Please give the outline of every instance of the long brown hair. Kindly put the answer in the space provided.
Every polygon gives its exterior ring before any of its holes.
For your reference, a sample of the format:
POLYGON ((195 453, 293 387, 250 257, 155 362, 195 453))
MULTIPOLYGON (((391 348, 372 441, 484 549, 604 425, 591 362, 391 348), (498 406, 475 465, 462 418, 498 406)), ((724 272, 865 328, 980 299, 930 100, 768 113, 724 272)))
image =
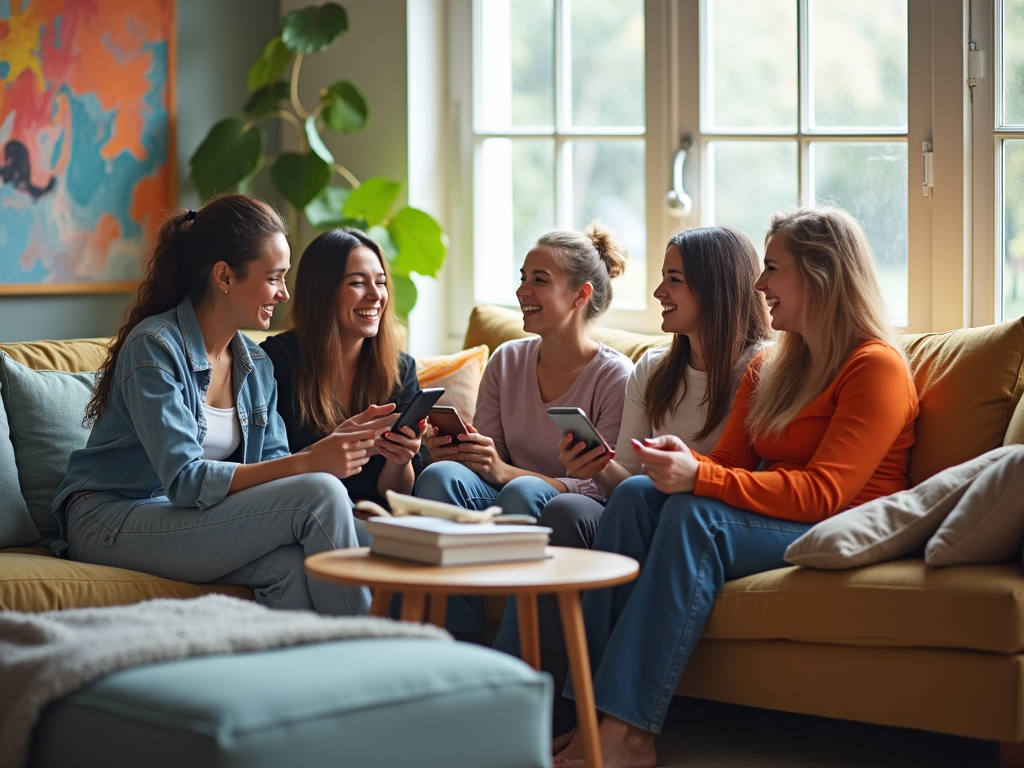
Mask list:
POLYGON ((124 321, 114 338, 105 361, 101 367, 95 391, 86 409, 84 425, 91 425, 102 415, 108 404, 116 361, 128 334, 146 318, 177 306, 189 295, 197 308, 208 301, 211 295, 210 274, 214 264, 225 261, 234 274, 243 279, 250 264, 261 256, 268 241, 278 234, 287 235, 287 228, 278 212, 265 202, 243 195, 224 195, 210 201, 197 211, 172 210, 160 228, 145 279, 140 286, 136 300, 126 311, 124 321))
MULTIPOLYGON (((770 334, 770 324, 764 301, 754 288, 758 272, 758 255, 749 238, 740 231, 722 227, 702 227, 678 233, 670 239, 668 247, 676 246, 681 253, 686 282, 700 302, 699 333, 703 358, 707 372, 707 389, 701 405, 705 407, 705 419, 694 439, 701 440, 710 435, 730 411, 739 362, 750 347, 766 341, 770 334)), ((647 418, 655 429, 659 428, 680 403, 686 392, 686 371, 692 352, 689 338, 682 334, 675 334, 668 352, 657 361, 648 380, 645 395, 647 418)))
POLYGON ((587 282, 591 283, 593 289, 586 308, 585 321, 592 321, 608 308, 612 299, 611 280, 623 274, 629 254, 615 234, 598 220, 593 220, 584 233, 569 231, 554 231, 541 236, 537 242, 537 246, 550 248, 568 276, 570 290, 574 291, 587 282))
POLYGON ((385 402, 400 379, 399 351, 393 306, 394 291, 387 261, 378 244, 361 231, 344 228, 323 233, 308 246, 299 261, 291 315, 299 341, 299 357, 295 374, 294 405, 300 423, 319 437, 326 435, 351 414, 345 413, 340 396, 346 383, 351 387, 350 405, 353 413, 360 412, 372 404, 385 402), (341 364, 341 340, 336 301, 344 279, 349 255, 358 246, 367 247, 376 254, 384 271, 388 296, 380 320, 377 334, 364 340, 358 361, 358 376, 351 382, 344 382, 341 364))
POLYGON ((747 419, 748 427, 754 438, 781 434, 792 420, 830 385, 853 348, 865 340, 880 340, 900 351, 894 328, 888 321, 871 248, 861 226, 850 214, 836 207, 798 209, 774 215, 766 239, 783 238, 805 282, 805 301, 802 313, 803 333, 780 332, 778 343, 764 364, 747 419))

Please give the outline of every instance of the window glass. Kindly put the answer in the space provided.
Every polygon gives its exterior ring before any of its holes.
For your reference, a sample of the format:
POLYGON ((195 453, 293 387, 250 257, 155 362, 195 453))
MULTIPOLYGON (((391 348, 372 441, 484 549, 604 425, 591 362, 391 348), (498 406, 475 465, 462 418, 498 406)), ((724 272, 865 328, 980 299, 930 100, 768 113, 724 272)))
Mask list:
POLYGON ((1024 139, 1002 141, 1003 214, 1002 295, 1002 319, 1012 319, 1024 315, 1024 139))
POLYGON ((645 65, 645 21, 643 0, 571 0, 571 38, 567 43, 571 47, 572 125, 582 127, 643 127, 645 123, 644 69, 645 65))
POLYGON ((1003 30, 1002 35, 1002 101, 1003 125, 1024 126, 1024 0, 1003 0, 1002 17, 1003 30))

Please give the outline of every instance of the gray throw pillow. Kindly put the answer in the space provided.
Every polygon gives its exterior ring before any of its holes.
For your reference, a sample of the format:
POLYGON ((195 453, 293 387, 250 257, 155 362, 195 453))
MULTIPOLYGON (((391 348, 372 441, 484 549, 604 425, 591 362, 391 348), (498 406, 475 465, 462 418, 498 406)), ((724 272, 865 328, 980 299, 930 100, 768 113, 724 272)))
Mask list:
POLYGON ((925 552, 925 560, 928 565, 939 566, 1001 562, 1020 550, 1024 539, 1024 446, 1008 446, 1009 452, 979 474, 970 487, 928 542, 925 552))
POLYGON ((847 569, 895 559, 907 555, 924 544, 935 532, 967 490, 973 480, 997 460, 1011 451, 1013 447, 1000 447, 964 463, 942 471, 910 489, 876 499, 838 514, 815 525, 790 545, 785 554, 785 560, 790 564, 823 569, 847 569))
POLYGON ((57 486, 63 481, 71 451, 85 446, 90 431, 82 426, 85 407, 91 397, 96 378, 95 372, 75 373, 56 371, 36 371, 16 362, 5 353, 0 352, 0 391, 9 424, 10 438, 17 467, 19 485, 31 518, 44 542, 59 538, 59 526, 50 508, 57 486))
POLYGON ((30 546, 40 541, 41 537, 29 514, 28 508, 20 488, 16 459, 11 439, 6 410, 0 406, 0 548, 30 546))

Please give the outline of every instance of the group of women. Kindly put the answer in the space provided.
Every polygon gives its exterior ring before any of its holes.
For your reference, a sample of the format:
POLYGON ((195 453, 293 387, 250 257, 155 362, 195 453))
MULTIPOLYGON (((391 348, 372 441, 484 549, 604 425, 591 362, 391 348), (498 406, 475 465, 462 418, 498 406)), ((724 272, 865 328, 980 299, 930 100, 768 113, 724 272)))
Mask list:
MULTIPOLYGON (((474 423, 454 441, 421 421, 417 429, 391 429, 417 390, 414 361, 398 349, 387 262, 378 245, 358 230, 337 230, 320 235, 302 255, 295 282, 293 329, 255 345, 240 330, 269 327, 278 304, 290 298, 284 281, 291 259, 283 221, 273 208, 248 196, 227 195, 170 216, 160 231, 148 275, 112 344, 85 417, 93 427, 87 446, 73 454, 53 505, 72 559, 136 569, 181 581, 244 584, 266 605, 336 614, 366 613, 367 591, 307 579, 301 564, 310 554, 359 544, 353 500, 381 500, 388 489, 480 509, 496 504, 508 512, 531 514, 554 529, 553 543, 624 553, 642 563, 635 583, 585 594, 584 607, 605 765, 641 768, 657 764, 654 742, 684 668, 724 581, 781 566, 786 546, 814 523, 860 503, 904 489, 918 406, 914 386, 886 316, 869 244, 856 220, 836 208, 798 209, 772 218, 761 271, 754 245, 740 232, 718 226, 687 230, 670 240, 656 292, 671 345, 650 350, 636 363, 588 337, 588 325, 611 303, 611 282, 624 268, 627 256, 611 232, 595 224, 585 233, 557 232, 543 236, 526 256, 517 293, 528 338, 499 346, 484 372, 474 423), (581 407, 614 450, 592 449, 558 431, 545 410, 558 404, 581 407)), ((454 632, 481 636, 484 621, 479 601, 453 599, 448 618, 454 632)), ((555 765, 583 765, 582 746, 571 730, 555 740, 555 765)), ((515 652, 514 611, 508 611, 495 645, 515 652)), ((557 631, 541 639, 557 654, 557 631)))

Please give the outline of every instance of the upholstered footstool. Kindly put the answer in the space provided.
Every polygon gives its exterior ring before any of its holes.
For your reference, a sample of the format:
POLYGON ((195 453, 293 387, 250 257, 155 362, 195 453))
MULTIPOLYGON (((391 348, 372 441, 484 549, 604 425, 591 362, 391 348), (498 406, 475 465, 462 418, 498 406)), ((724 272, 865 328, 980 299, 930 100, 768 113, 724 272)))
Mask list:
POLYGON ((33 735, 30 763, 34 768, 96 767, 123 768, 287 767, 428 768, 530 768, 550 765, 550 679, 512 657, 470 644, 397 638, 329 642, 254 653, 200 657, 133 668, 111 674, 46 709, 33 735))

